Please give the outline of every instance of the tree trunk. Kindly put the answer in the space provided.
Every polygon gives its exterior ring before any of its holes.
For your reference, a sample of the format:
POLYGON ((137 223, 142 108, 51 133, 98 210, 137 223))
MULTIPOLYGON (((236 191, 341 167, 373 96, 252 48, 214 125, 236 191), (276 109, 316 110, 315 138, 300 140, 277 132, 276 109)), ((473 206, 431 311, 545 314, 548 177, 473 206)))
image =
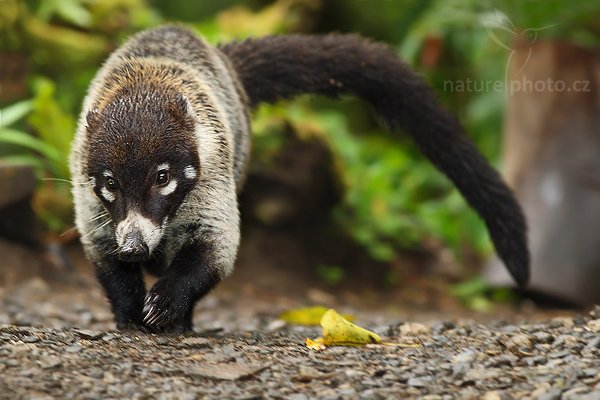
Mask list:
MULTIPOLYGON (((504 136, 505 178, 514 189, 524 209, 529 225, 529 240, 532 257, 532 276, 530 288, 535 291, 580 304, 588 304, 600 302, 600 162, 600 54, 567 44, 550 41, 516 45, 508 66, 507 105, 504 136)), ((492 283, 505 284, 509 282, 508 276, 495 259, 490 265, 486 274, 492 283)))

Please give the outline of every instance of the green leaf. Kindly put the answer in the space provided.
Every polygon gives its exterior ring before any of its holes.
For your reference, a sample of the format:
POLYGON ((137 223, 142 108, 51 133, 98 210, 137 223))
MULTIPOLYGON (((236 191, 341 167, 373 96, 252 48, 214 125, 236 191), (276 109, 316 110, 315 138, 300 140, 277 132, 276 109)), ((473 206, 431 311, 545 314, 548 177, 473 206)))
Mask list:
POLYGON ((21 102, 14 103, 0 110, 0 127, 4 127, 9 126, 16 122, 32 111, 33 107, 33 103, 31 100, 19 101, 21 102))
POLYGON ((490 289, 490 285, 482 278, 475 278, 455 285, 451 290, 452 295, 460 299, 464 299, 477 296, 480 296, 488 290, 490 289))
POLYGON ((7 164, 16 165, 22 165, 29 166, 35 169, 37 173, 37 175, 41 175, 46 168, 45 163, 40 158, 30 154, 23 154, 21 155, 0 156, 0 161, 7 164))
POLYGON ((64 112, 54 97, 55 85, 50 80, 43 78, 38 78, 34 83, 35 96, 33 104, 34 108, 28 119, 29 122, 39 136, 42 142, 54 149, 54 153, 50 154, 44 153, 55 162, 58 169, 58 177, 65 178, 69 176, 68 164, 67 162, 71 144, 76 126, 74 117, 68 113, 64 112))
POLYGON ((47 21, 51 19, 53 15, 57 15, 66 21, 74 25, 82 27, 90 27, 92 20, 92 14, 82 5, 89 1, 82 0, 44 0, 41 4, 37 14, 47 21))
POLYGON ((60 163, 62 159, 61 155, 54 147, 27 133, 13 129, 7 128, 0 129, 0 141, 9 144, 18 145, 38 152, 52 161, 60 163))

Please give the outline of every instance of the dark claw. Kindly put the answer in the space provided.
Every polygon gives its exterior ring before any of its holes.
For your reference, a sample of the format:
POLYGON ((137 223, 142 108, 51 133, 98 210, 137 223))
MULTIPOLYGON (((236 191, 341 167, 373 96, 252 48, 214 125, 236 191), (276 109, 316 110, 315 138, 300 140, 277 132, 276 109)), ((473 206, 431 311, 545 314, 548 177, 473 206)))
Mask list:
POLYGON ((149 293, 145 302, 143 312, 144 316, 143 321, 144 325, 154 329, 156 328, 160 328, 170 323, 173 317, 173 306, 170 302, 170 299, 167 297, 149 293))
POLYGON ((147 320, 144 321, 145 324, 149 326, 160 326, 161 315, 165 314, 164 313, 157 310, 152 310, 155 311, 151 314, 149 314, 147 320))
POLYGON ((149 293, 147 296, 144 306, 143 311, 144 317, 142 322, 146 325, 155 325, 155 321, 160 314, 164 312, 159 309, 157 304, 160 297, 156 294, 152 295, 149 293))
POLYGON ((152 308, 152 306, 148 300, 149 299, 146 299, 144 304, 142 313, 143 315, 147 315, 150 311, 152 308))
POLYGON ((180 282, 169 280, 159 280, 149 291, 146 296, 143 307, 142 316, 142 323, 149 329, 155 332, 183 332, 191 330, 191 315, 189 299, 190 297, 185 286, 182 287, 180 282))

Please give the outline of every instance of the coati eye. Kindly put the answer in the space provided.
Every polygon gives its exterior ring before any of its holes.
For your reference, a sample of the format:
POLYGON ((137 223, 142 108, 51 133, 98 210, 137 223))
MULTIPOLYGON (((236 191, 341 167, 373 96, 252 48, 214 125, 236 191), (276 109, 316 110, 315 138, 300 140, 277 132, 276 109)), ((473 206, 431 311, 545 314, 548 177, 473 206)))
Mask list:
POLYGON ((116 191, 117 189, 117 184, 114 178, 110 177, 107 177, 106 180, 105 184, 107 189, 111 191, 116 191))
POLYGON ((156 180, 155 182, 156 186, 164 186, 168 184, 170 180, 170 176, 168 171, 159 171, 156 175, 156 180))

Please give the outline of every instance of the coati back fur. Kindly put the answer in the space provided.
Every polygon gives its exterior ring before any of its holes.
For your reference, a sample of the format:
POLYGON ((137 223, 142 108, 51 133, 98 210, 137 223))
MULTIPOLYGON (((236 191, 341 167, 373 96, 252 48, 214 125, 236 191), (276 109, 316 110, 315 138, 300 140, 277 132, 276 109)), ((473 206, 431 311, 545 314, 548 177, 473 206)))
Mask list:
POLYGON ((192 310, 196 301, 232 272, 240 238, 237 194, 244 181, 250 145, 249 111, 261 102, 272 102, 308 92, 333 97, 351 93, 365 100, 391 129, 402 128, 412 135, 421 151, 452 180, 467 201, 485 221, 499 255, 519 285, 527 284, 529 268, 525 220, 510 190, 462 132, 457 120, 441 107, 429 86, 385 46, 354 35, 286 35, 254 39, 213 47, 185 27, 166 26, 136 34, 109 57, 92 82, 82 110, 70 160, 77 225, 84 248, 109 299, 118 327, 154 331, 180 331, 192 329, 192 310), (146 293, 142 271, 146 269, 162 275, 155 285, 146 293))

